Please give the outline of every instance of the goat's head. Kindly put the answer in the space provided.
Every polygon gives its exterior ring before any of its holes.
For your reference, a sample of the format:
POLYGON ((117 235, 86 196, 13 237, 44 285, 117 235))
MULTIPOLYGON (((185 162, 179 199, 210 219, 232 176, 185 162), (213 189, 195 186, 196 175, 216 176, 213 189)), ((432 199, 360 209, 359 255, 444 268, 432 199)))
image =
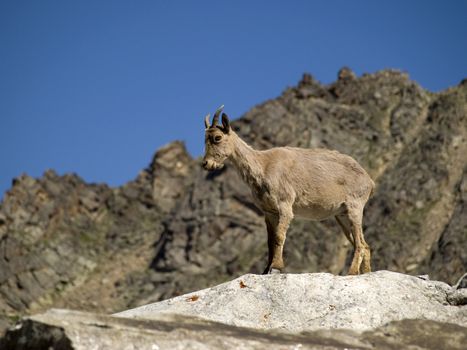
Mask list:
POLYGON ((212 123, 211 125, 209 121, 210 117, 209 113, 205 118, 205 153, 202 164, 205 170, 212 170, 221 169, 225 160, 233 153, 233 147, 231 143, 231 130, 228 116, 224 113, 222 111, 224 106, 221 106, 215 113, 212 123), (223 125, 218 125, 219 117, 222 112, 222 124, 223 125))

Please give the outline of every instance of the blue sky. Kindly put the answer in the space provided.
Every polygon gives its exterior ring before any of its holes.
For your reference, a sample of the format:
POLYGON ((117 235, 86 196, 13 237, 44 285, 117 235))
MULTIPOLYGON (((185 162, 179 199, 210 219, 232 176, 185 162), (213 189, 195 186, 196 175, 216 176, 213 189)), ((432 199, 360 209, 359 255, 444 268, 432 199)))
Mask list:
POLYGON ((467 1, 196 1, 38 1, 0 0, 0 197, 11 185, 12 178, 24 172, 35 177, 41 176, 46 169, 53 168, 59 173, 76 172, 88 182, 105 182, 115 187, 131 180, 146 166, 157 148, 176 139, 184 140, 193 156, 201 155, 203 148, 203 116, 224 103, 231 118, 238 118, 254 105, 279 95, 286 87, 296 84, 304 72, 309 72, 325 84, 334 81, 339 67, 350 66, 358 75, 386 68, 395 68, 408 72, 412 78, 429 90, 438 91, 457 84, 467 76, 467 1))

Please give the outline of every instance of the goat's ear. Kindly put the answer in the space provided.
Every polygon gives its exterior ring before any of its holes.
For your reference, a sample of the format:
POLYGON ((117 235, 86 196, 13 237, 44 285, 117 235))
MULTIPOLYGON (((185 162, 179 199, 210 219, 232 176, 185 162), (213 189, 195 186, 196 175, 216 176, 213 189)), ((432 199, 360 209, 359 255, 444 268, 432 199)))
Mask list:
POLYGON ((230 131, 230 122, 228 117, 224 112, 222 115, 222 121, 223 129, 224 133, 229 133, 230 131))

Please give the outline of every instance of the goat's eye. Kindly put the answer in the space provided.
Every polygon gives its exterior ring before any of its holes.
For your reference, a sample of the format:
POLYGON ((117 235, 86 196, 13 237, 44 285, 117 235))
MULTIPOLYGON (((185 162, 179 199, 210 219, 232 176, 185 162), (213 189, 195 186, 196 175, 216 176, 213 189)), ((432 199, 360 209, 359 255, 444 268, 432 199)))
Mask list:
POLYGON ((222 137, 223 136, 218 135, 214 137, 214 141, 217 143, 221 141, 222 137))

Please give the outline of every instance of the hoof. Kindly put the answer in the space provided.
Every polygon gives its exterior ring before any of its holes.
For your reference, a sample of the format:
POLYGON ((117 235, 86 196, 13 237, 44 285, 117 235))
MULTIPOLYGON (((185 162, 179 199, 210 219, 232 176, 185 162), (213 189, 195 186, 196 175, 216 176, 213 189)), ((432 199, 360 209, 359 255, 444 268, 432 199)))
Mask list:
POLYGON ((280 274, 282 270, 270 267, 267 267, 263 272, 262 274, 264 275, 269 274, 280 274))

